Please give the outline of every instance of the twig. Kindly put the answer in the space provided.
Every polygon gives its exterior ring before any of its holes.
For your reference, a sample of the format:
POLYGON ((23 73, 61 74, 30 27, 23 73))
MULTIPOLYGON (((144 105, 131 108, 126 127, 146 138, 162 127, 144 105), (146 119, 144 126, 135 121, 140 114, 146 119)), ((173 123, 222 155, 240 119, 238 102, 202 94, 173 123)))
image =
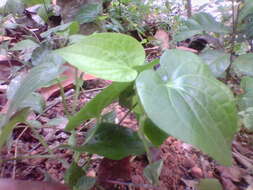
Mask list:
POLYGON ((120 125, 125 119, 132 111, 137 105, 139 103, 135 103, 129 111, 128 109, 128 111, 122 118, 119 122, 118 124, 120 125))
POLYGON ((104 180, 104 182, 106 182, 114 184, 122 185, 129 186, 138 187, 149 188, 153 189, 157 189, 159 188, 148 184, 136 184, 129 182, 124 182, 113 180, 104 180))
POLYGON ((69 119, 71 115, 68 111, 67 104, 64 92, 64 89, 62 85, 61 84, 60 80, 58 79, 57 78, 58 85, 60 89, 60 94, 62 98, 63 108, 64 106, 64 112, 67 116, 69 119))
MULTIPOLYGON (((18 142, 19 140, 27 130, 28 128, 28 127, 27 125, 17 138, 15 142, 15 147, 14 158, 18 158, 17 157, 18 153, 18 142)), ((16 159, 15 159, 13 164, 12 179, 15 179, 16 171, 16 166, 17 162, 16 159)))
POLYGON ((15 160, 31 159, 36 158, 45 158, 49 159, 47 158, 54 159, 62 159, 57 156, 53 155, 32 155, 28 156, 28 155, 26 156, 19 156, 11 158, 1 158, 1 160, 3 160, 5 162, 15 160))

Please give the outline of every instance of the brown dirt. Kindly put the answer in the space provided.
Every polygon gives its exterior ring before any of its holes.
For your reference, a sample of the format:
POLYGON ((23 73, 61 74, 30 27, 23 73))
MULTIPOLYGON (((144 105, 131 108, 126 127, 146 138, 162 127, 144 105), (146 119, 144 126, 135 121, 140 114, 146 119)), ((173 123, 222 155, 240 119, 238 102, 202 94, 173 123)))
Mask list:
MULTIPOLYGON (((191 146, 180 141, 172 137, 168 138, 156 153, 158 152, 157 159, 161 158, 165 162, 160 177, 160 187, 155 187, 150 185, 143 175, 143 170, 148 163, 146 156, 131 157, 129 168, 131 176, 125 178, 120 175, 110 182, 114 184, 113 189, 127 189, 127 186, 132 185, 136 190, 155 189, 164 190, 162 189, 174 190, 193 189, 200 178, 216 178, 221 181, 225 189, 229 190, 234 189, 242 190, 247 188, 249 184, 253 182, 252 167, 253 169, 253 148, 252 143, 253 135, 245 131, 241 131, 237 136, 233 144, 234 164, 232 168, 221 167, 210 158, 191 146)), ((1 152, 1 160, 2 160, 0 173, 2 178, 12 178, 26 180, 36 180, 41 181, 49 176, 56 181, 63 182, 64 173, 72 160, 73 152, 69 150, 55 148, 54 153, 59 159, 39 158, 22 159, 14 160, 12 158, 31 155, 48 154, 31 130, 26 130, 21 137, 20 135, 26 127, 21 125, 13 132, 13 141, 9 141, 9 144, 1 152)), ((44 137, 51 148, 56 147, 63 143, 67 142, 69 134, 58 128, 43 126, 43 128, 37 129, 40 135, 44 137)), ((96 90, 92 91, 92 89, 105 87, 109 83, 99 80, 88 81, 86 91, 80 95, 79 102, 79 108, 97 94, 101 90, 96 90)), ((37 119, 44 125, 49 119, 64 115, 62 103, 58 103, 37 119)), ((99 168, 104 165, 100 156, 93 155, 88 175, 93 177, 98 176, 99 168)), ((128 110, 119 106, 118 104, 113 104, 107 109, 112 110, 116 110, 118 120, 122 119, 128 110)), ((137 129, 137 122, 132 114, 129 114, 124 121, 123 124, 135 130, 137 129)), ((78 131, 78 142, 82 143, 88 128, 93 126, 95 122, 88 121, 89 125, 78 131)), ((83 154, 80 162, 85 162, 87 159, 87 155, 83 154)), ((68 104, 72 103, 71 96, 68 100, 68 104)), ((31 119, 37 115, 30 115, 31 119)))

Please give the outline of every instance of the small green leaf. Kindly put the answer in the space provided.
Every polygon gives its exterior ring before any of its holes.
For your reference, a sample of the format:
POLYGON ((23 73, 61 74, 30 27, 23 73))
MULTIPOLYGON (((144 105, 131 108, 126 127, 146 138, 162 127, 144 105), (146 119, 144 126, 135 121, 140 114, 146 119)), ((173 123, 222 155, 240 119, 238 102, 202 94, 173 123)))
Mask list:
POLYGON ((25 39, 27 40, 23 40, 15 44, 14 47, 13 47, 9 50, 16 51, 28 49, 34 49, 38 47, 40 47, 38 46, 40 45, 35 42, 29 39, 25 39))
POLYGON ((240 111, 241 110, 245 110, 250 107, 253 107, 253 78, 251 77, 243 77, 241 80, 241 85, 240 85, 241 87, 244 91, 244 93, 238 97, 239 99, 238 103, 240 111))
POLYGON ((51 54, 52 50, 51 48, 46 45, 43 45, 33 50, 31 58, 32 65, 35 66, 36 66, 45 62, 47 62, 47 61, 51 54))
POLYGON ((149 166, 145 167, 144 171, 144 175, 148 180, 151 184, 155 185, 159 185, 159 178, 163 165, 163 160, 158 160, 160 161, 157 161, 148 165, 149 166))
POLYGON ((45 107, 45 102, 42 96, 38 93, 33 92, 33 93, 30 94, 27 98, 22 101, 18 107, 18 108, 22 108, 29 107, 34 111, 38 113, 42 113, 45 107))
POLYGON ((42 126, 42 125, 39 121, 35 120, 29 120, 27 121, 31 127, 37 128, 41 128, 42 126))
POLYGON ((78 13, 75 18, 75 20, 79 22, 80 24, 89 23, 95 21, 96 19, 102 11, 102 7, 101 3, 87 3, 89 4, 84 4, 80 9, 78 13))
POLYGON ((230 63, 230 55, 226 53, 216 50, 208 50, 200 54, 200 55, 203 59, 207 65, 208 65, 215 77, 222 77, 227 68, 229 67, 230 63))
POLYGON ((218 33, 225 34, 229 32, 229 28, 227 27, 222 23, 216 21, 214 17, 210 14, 203 12, 193 15, 187 22, 188 22, 187 25, 191 30, 201 29, 204 31, 209 32, 213 32, 218 33))
POLYGON ((239 18, 239 22, 242 22, 248 15, 252 14, 253 10, 253 4, 252 0, 245 0, 244 6, 243 7, 240 11, 239 18))
POLYGON ((157 72, 151 70, 142 72, 136 80, 136 85, 138 94, 144 109, 147 115, 154 123, 158 127, 163 131, 171 135, 195 146, 211 156, 222 164, 226 165, 230 165, 232 161, 231 144, 234 135, 237 130, 237 116, 235 103, 233 95, 227 87, 213 77, 207 65, 204 64, 198 56, 192 53, 178 50, 171 50, 164 53, 161 59, 161 65, 157 72))
POLYGON ((51 2, 51 0, 23 0, 24 3, 29 6, 40 4, 44 4, 49 5, 51 2))
POLYGON ((241 55, 234 60, 233 65, 234 68, 237 74, 252 76, 253 76, 253 53, 246 53, 248 54, 241 55))
POLYGON ((103 123, 115 123, 116 117, 117 117, 116 112, 115 110, 112 111, 107 113, 103 115, 102 114, 101 121, 103 123))
POLYGON ((125 127, 109 123, 102 123, 97 126, 90 132, 90 136, 88 136, 86 141, 84 145, 79 147, 74 147, 75 151, 87 152, 104 156, 104 157, 115 160, 119 160, 130 155, 138 155, 144 153, 145 149, 142 142, 137 133, 130 129, 125 127))
POLYGON ((57 126, 63 123, 66 123, 67 118, 63 117, 56 117, 58 118, 54 118, 48 121, 47 125, 50 126, 57 126))
POLYGON ((68 31, 69 35, 71 35, 75 34, 79 32, 80 27, 78 22, 74 21, 75 22, 71 22, 57 26, 53 28, 51 28, 45 32, 41 33, 41 37, 45 38, 50 36, 52 34, 57 32, 61 32, 69 30, 68 31))
POLYGON ((71 64, 75 66, 82 71, 94 75, 103 79, 121 82, 127 82, 132 81, 136 78, 138 73, 135 68, 136 67, 144 64, 145 56, 144 48, 141 45, 137 40, 129 36, 123 34, 111 33, 98 33, 87 37, 80 42, 64 48, 55 51, 71 64))
POLYGON ((177 42, 179 42, 187 39, 188 38, 189 38, 195 35, 203 33, 203 31, 201 30, 187 30, 189 31, 184 31, 180 32, 175 35, 174 34, 173 40, 177 42))
POLYGON ((65 129, 65 130, 70 131, 72 130, 83 122, 89 119, 98 117, 103 109, 107 106, 111 104, 114 100, 118 98, 120 93, 128 87, 132 83, 114 83, 108 87, 100 93, 89 102, 74 116, 69 119, 69 122, 65 129))
POLYGON ((238 113, 242 118, 242 121, 245 127, 246 128, 251 131, 253 131, 253 107, 250 107, 245 110, 238 113))
POLYGON ((160 146, 166 139, 168 136, 168 134, 163 131, 154 124, 150 119, 146 119, 144 123, 144 129, 143 127, 144 133, 152 143, 152 144, 156 146, 160 146))
POLYGON ((200 182, 197 187, 198 190, 221 190, 223 189, 221 185, 217 179, 201 179, 200 182))
POLYGON ((60 68, 61 64, 59 62, 58 58, 53 55, 48 55, 49 59, 47 60, 52 62, 46 62, 35 67, 34 66, 22 81, 12 98, 8 111, 9 116, 18 109, 22 102, 31 95, 32 91, 33 92, 37 89, 42 87, 52 80, 56 78, 60 73, 60 68))
POLYGON ((81 179, 80 177, 77 183, 74 187, 74 190, 89 190, 95 185, 96 181, 96 179, 91 177, 86 176, 82 176, 81 179))
POLYGON ((4 124, 4 126, 0 125, 0 149, 1 149, 7 139, 9 138, 12 131, 16 125, 17 123, 24 122, 26 119, 29 113, 29 108, 25 108, 14 114, 9 120, 7 117, 7 121, 5 118, 1 121, 1 124, 4 124), (8 123, 3 122, 5 121, 8 123))
POLYGON ((71 187, 73 187, 78 183, 80 178, 83 176, 85 176, 85 172, 84 171, 81 167, 78 166, 76 162, 72 162, 71 166, 68 169, 65 174, 64 179, 67 184, 71 187))

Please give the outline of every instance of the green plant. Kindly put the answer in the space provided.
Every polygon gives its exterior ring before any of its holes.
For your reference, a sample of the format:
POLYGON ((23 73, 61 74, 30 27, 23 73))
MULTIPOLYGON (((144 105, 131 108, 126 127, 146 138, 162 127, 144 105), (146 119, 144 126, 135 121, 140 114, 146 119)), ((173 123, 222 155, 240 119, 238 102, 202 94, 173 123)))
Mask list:
MULTIPOLYGON (((240 84, 246 93, 238 97, 240 115, 242 123, 250 130, 252 129, 252 94, 251 89, 252 83, 252 52, 238 56, 236 53, 234 41, 240 42, 241 38, 237 38, 237 34, 248 34, 250 29, 244 25, 251 15, 252 2, 246 1, 237 9, 241 14, 233 17, 233 29, 224 26, 210 15, 205 13, 196 14, 186 22, 187 30, 176 36, 175 40, 183 40, 196 34, 204 34, 224 36, 231 34, 231 38, 228 43, 228 47, 221 51, 208 49, 199 55, 184 51, 174 49, 165 51, 161 58, 147 64, 145 60, 145 52, 141 44, 133 38, 124 34, 110 33, 100 33, 89 36, 74 35, 80 30, 78 22, 72 22, 52 28, 40 35, 45 39, 42 43, 35 39, 27 39, 20 42, 13 47, 10 51, 19 51, 25 49, 28 43, 30 54, 24 62, 29 62, 33 67, 25 77, 15 78, 19 83, 13 82, 13 91, 9 91, 8 98, 12 101, 6 114, 1 118, 0 147, 5 143, 17 123, 25 122, 29 112, 28 107, 38 112, 43 112, 43 107, 38 96, 34 91, 39 88, 60 80, 58 76, 62 71, 63 59, 82 71, 113 82, 76 113, 76 103, 80 85, 76 85, 75 102, 71 113, 65 105, 65 111, 69 121, 65 129, 72 133, 67 145, 63 145, 59 148, 68 148, 74 150, 74 161, 66 173, 65 180, 73 189, 87 188, 95 185, 95 180, 84 176, 86 164, 81 168, 77 164, 81 153, 98 154, 111 159, 119 160, 130 155, 138 155, 146 152, 150 164, 145 170, 145 174, 151 183, 157 184, 162 165, 162 160, 153 163, 149 151, 150 147, 161 145, 166 138, 171 135, 193 145, 216 160, 221 164, 228 166, 232 164, 231 142, 238 129, 236 99, 228 87, 217 79, 225 74, 232 75, 232 71, 239 76, 247 75, 240 84), (121 125, 122 121, 115 123, 115 119, 109 119, 102 115, 102 110, 115 101, 129 109, 129 113, 134 113, 139 123, 138 132, 121 125), (87 133, 85 144, 77 146, 75 140, 75 129, 81 124, 92 118, 96 119, 96 126, 87 133), (154 71, 153 66, 160 64, 159 68, 154 71), (33 104, 29 104, 27 100, 33 98, 33 104), (53 48, 47 45, 54 41, 53 48)), ((129 1, 120 1, 122 8, 129 1)), ((248 37, 242 41, 252 40, 250 35, 245 35, 248 37)), ((79 80, 76 72, 76 84, 79 80)), ((63 101, 65 95, 61 89, 63 101)), ((215 180, 213 184, 219 186, 215 180)), ((210 182, 203 182, 203 186, 210 182)), ((48 149, 49 154, 53 151, 48 149)), ((120 19, 125 18, 124 14, 120 19)), ((42 144, 47 145, 41 140, 42 144)))

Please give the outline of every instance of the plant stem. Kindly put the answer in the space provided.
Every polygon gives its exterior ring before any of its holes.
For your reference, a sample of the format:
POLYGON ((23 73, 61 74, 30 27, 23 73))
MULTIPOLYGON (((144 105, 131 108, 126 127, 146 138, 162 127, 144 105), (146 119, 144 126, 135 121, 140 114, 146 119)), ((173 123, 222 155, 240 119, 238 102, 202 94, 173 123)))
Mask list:
POLYGON ((237 31, 237 26, 239 17, 239 13, 240 9, 238 8, 240 7, 239 4, 236 10, 235 4, 235 0, 232 0, 232 26, 233 24, 232 29, 232 37, 230 43, 231 43, 230 54, 230 65, 227 70, 227 79, 229 78, 230 74, 231 65, 233 61, 234 50, 235 42, 237 31))
POLYGON ((24 123, 29 127, 30 127, 30 128, 36 137, 39 141, 50 154, 50 155, 54 155, 52 150, 50 149, 48 144, 46 142, 41 136, 42 135, 38 135, 40 134, 27 122, 24 123))
POLYGON ((67 116, 69 119, 71 116, 71 115, 68 111, 66 100, 64 93, 64 90, 61 84, 59 79, 57 79, 58 85, 60 89, 60 94, 62 98, 63 108, 64 106, 64 112, 67 116))
POLYGON ((80 77, 78 79, 78 70, 79 69, 75 68, 75 91, 74 98, 73 107, 72 114, 75 114, 78 103, 78 98, 80 94, 80 86, 82 85, 79 85, 79 80, 81 80, 83 76, 84 73, 81 73, 80 77))
POLYGON ((146 116, 141 116, 139 120, 139 125, 140 127, 137 133, 138 133, 139 136, 143 143, 144 147, 146 151, 147 157, 150 164, 152 163, 152 159, 149 148, 148 143, 144 134, 144 129, 143 131, 144 125, 144 121, 145 123, 146 116))
POLYGON ((136 105, 135 103, 129 111, 128 109, 128 111, 122 118, 119 122, 118 125, 120 125, 125 119, 132 111, 138 104, 137 102, 136 105))

